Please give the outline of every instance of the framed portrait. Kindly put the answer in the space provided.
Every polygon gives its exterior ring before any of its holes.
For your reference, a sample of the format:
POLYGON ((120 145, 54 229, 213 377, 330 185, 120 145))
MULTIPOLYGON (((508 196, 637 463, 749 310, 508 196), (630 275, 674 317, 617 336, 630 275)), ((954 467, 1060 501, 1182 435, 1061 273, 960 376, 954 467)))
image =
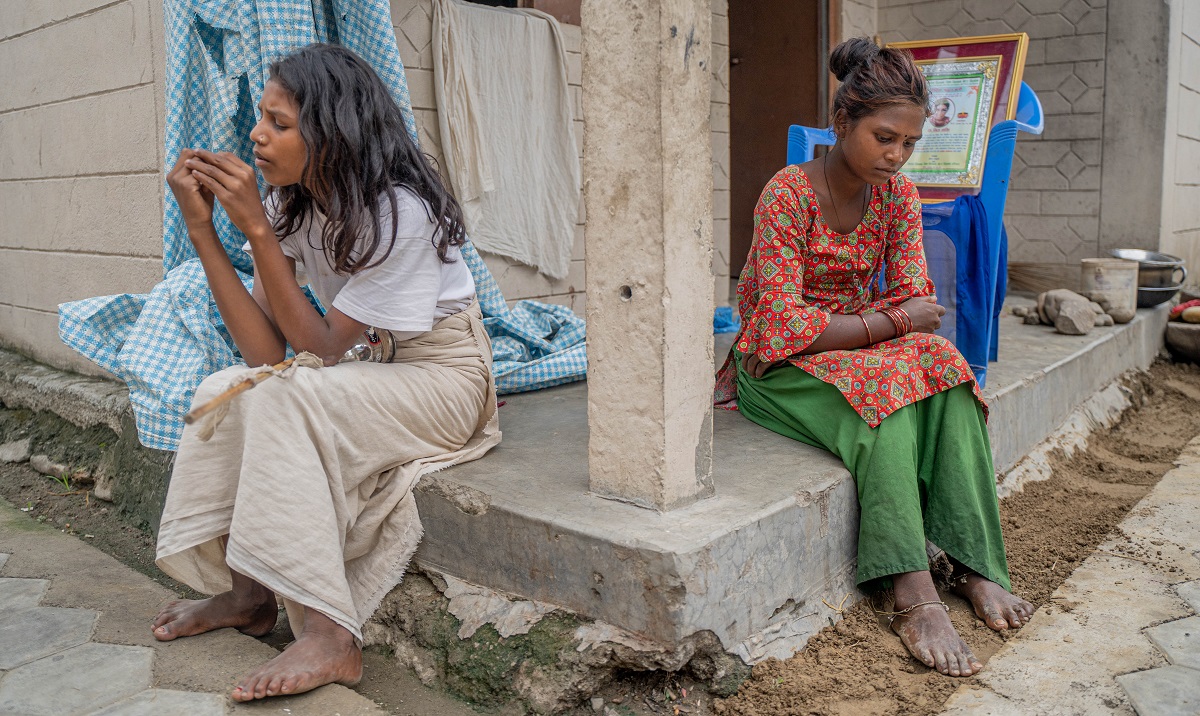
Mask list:
POLYGON ((1014 117, 1023 73, 1028 41, 1026 33, 893 43, 888 46, 909 50, 927 78, 933 111, 924 126, 923 137, 903 170, 921 190, 922 201, 950 200, 963 193, 975 193, 981 185, 989 132, 994 123, 1014 117))

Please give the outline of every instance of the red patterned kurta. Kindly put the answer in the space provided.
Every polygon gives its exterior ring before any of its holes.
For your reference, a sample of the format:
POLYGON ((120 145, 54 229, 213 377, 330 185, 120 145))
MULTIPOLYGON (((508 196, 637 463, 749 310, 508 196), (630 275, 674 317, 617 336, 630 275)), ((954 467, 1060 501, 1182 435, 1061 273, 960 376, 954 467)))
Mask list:
MULTIPOLYGON (((871 427, 905 406, 969 380, 980 403, 983 399, 966 360, 948 340, 932 334, 914 333, 855 350, 833 350, 806 356, 796 354, 813 343, 830 322, 831 314, 871 313, 887 306, 898 306, 912 297, 934 295, 923 251, 920 201, 914 184, 899 173, 884 186, 872 187, 871 201, 860 225, 851 234, 836 234, 825 221, 807 177, 797 166, 790 166, 777 173, 763 191, 755 211, 755 237, 737 288, 742 329, 733 346, 742 353, 754 352, 766 363, 783 359, 837 388, 871 427), (886 261, 886 291, 879 291, 876 276, 886 261)), ((729 358, 718 374, 716 400, 722 407, 736 408, 736 367, 729 358)))

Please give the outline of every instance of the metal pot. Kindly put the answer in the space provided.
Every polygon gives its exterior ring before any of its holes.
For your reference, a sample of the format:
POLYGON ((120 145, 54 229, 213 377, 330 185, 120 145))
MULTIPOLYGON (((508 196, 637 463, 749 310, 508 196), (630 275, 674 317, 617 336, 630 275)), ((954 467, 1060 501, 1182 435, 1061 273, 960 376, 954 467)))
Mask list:
POLYGON ((1137 261, 1139 266, 1138 277, 1138 287, 1163 288, 1182 285, 1186 282, 1187 274, 1183 259, 1164 253, 1134 249, 1114 249, 1109 252, 1114 257, 1130 260, 1137 261))

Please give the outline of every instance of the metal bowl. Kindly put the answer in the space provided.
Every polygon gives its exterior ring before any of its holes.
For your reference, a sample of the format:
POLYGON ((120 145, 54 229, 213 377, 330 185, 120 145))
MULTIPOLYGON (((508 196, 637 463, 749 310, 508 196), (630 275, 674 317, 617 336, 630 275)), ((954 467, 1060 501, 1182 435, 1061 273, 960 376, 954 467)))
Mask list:
POLYGON ((1137 291, 1137 304, 1138 308, 1146 308, 1155 306, 1170 300, 1177 294, 1182 287, 1182 284, 1178 285, 1163 287, 1139 287, 1137 291))
POLYGON ((1166 288, 1174 285, 1186 283, 1187 273, 1183 259, 1175 256, 1163 253, 1136 249, 1114 249, 1109 252, 1113 257, 1129 260, 1137 261, 1139 266, 1138 277, 1138 286, 1143 287, 1166 288))

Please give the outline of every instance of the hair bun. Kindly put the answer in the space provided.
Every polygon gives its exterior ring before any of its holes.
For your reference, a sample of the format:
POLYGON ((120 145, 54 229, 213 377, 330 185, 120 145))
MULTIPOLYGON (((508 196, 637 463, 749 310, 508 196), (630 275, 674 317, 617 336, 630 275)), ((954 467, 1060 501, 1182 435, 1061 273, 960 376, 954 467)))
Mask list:
POLYGON ((845 81, 846 77, 853 71, 869 64, 880 52, 880 48, 870 39, 866 37, 856 37, 844 41, 836 46, 830 55, 830 69, 839 82, 845 81))

